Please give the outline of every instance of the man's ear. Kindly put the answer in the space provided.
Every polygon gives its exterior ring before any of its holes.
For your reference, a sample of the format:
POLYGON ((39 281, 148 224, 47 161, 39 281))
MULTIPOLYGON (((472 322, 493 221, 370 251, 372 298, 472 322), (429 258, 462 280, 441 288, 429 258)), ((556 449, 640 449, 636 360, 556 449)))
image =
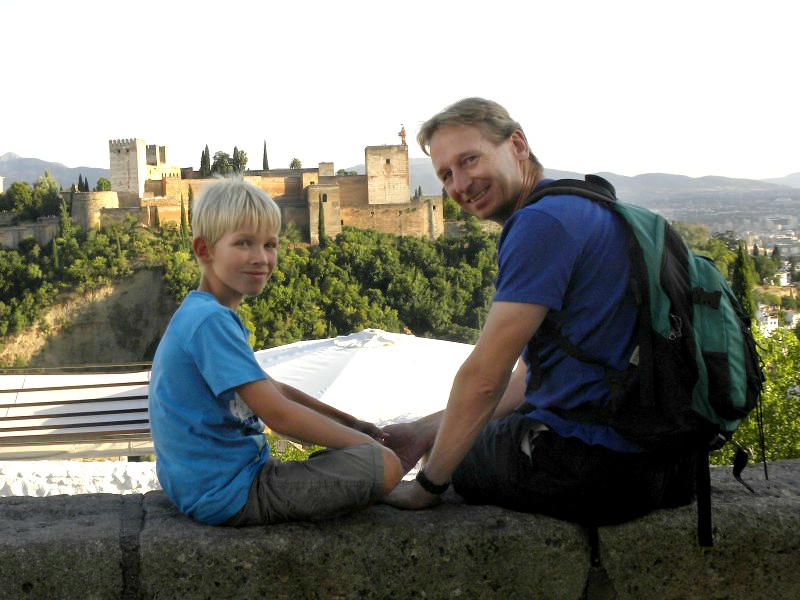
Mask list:
POLYGON ((526 137, 523 131, 517 128, 511 135, 510 139, 516 155, 519 160, 527 160, 529 156, 530 150, 526 137))
POLYGON ((208 264, 210 261, 210 248, 203 237, 195 237, 192 242, 192 248, 198 260, 203 264, 208 264))

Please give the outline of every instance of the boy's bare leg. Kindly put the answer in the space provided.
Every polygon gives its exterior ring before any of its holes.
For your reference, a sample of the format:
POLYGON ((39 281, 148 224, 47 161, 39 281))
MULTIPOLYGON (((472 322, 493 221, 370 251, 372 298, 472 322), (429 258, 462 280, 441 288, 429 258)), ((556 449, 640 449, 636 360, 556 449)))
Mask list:
POLYGON ((411 422, 394 424, 381 428, 388 436, 384 443, 392 449, 401 461, 405 473, 409 472, 432 447, 442 419, 443 410, 411 422))

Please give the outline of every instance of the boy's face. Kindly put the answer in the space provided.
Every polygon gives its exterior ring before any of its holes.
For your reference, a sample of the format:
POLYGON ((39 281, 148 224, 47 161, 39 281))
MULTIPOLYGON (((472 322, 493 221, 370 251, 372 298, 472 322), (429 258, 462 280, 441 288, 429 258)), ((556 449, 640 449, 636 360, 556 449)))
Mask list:
POLYGON ((213 294, 220 303, 235 310, 245 296, 255 296, 262 292, 277 263, 277 252, 278 238, 277 234, 259 230, 254 227, 246 227, 224 234, 211 249, 201 237, 194 240, 194 250, 203 267, 203 276, 199 289, 213 294))

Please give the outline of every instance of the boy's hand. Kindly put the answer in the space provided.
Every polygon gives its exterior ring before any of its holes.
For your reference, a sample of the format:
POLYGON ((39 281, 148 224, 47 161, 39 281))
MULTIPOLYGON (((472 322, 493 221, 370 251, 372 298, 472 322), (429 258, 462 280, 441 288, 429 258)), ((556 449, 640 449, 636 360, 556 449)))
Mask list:
POLYGON ((372 423, 360 420, 354 420, 350 427, 371 437, 380 443, 384 445, 389 435, 372 423))

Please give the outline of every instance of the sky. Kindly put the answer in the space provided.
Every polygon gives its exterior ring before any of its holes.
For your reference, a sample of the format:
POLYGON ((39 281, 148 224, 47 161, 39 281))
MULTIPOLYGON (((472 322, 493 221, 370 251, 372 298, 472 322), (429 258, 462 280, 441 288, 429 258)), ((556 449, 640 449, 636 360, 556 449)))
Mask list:
POLYGON ((133 138, 168 147, 168 163, 198 169, 202 150, 233 152, 234 145, 247 153, 250 167, 260 168, 265 141, 271 168, 286 168, 294 157, 306 167, 333 161, 336 170, 364 163, 364 146, 399 143, 398 131, 405 125, 410 158, 425 156, 413 141, 421 122, 463 97, 480 96, 497 101, 522 125, 532 148, 545 167, 586 173, 606 171, 628 176, 656 172, 696 176, 715 175, 756 179, 779 177, 800 171, 800 137, 797 28, 800 6, 796 1, 638 0, 571 1, 567 0, 294 1, 290 2, 177 0, 149 3, 136 0, 51 2, 42 0, 8 0, 0 8, 3 91, 0 95, 0 151, 67 165, 108 168, 108 140, 133 138))

